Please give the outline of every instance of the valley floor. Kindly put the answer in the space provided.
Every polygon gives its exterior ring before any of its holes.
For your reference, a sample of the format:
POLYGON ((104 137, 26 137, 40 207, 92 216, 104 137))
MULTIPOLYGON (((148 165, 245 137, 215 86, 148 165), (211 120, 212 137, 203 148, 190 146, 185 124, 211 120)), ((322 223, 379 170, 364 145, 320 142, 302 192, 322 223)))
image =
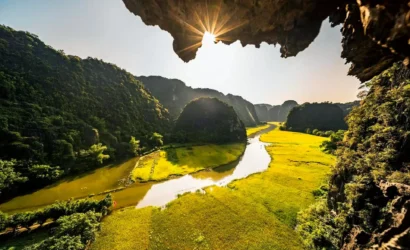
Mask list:
POLYGON ((134 181, 156 181, 165 180, 172 176, 180 176, 206 169, 213 168, 236 161, 244 152, 246 145, 245 143, 234 143, 236 144, 214 145, 214 144, 198 146, 187 146, 175 148, 169 148, 152 153, 146 156, 141 157, 137 165, 133 170, 131 176, 134 181))
POLYGON ((272 144, 266 147, 272 159, 270 166, 267 171, 231 183, 226 187, 208 187, 204 193, 199 192, 186 194, 168 204, 166 209, 150 207, 139 209, 132 207, 118 210, 104 220, 101 232, 91 249, 271 249, 302 249, 301 240, 294 230, 297 212, 312 204, 315 199, 312 192, 321 185, 336 158, 320 151, 319 146, 325 138, 306 134, 283 131, 276 129, 260 137, 261 140, 272 144))

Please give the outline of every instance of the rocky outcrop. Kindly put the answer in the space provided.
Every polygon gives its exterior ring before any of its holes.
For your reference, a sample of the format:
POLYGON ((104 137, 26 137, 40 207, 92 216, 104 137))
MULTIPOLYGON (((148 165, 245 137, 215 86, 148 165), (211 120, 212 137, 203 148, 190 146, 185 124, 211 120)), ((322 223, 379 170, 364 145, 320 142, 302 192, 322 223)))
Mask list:
POLYGON ((214 97, 223 101, 232 106, 242 121, 247 126, 255 126, 260 123, 253 104, 239 96, 236 96, 231 94, 225 95, 222 93, 212 89, 200 88, 192 88, 185 85, 185 83, 177 79, 169 79, 157 76, 142 76, 137 78, 144 83, 145 87, 166 107, 174 119, 178 118, 184 107, 192 100, 202 97, 214 97))
POLYGON ((346 236, 345 243, 342 247, 343 250, 366 249, 410 249, 410 186, 408 185, 397 183, 381 182, 378 186, 374 186, 375 191, 372 192, 373 194, 378 193, 385 206, 379 213, 374 213, 372 220, 375 221, 383 221, 378 229, 377 228, 372 235, 364 231, 359 227, 353 227, 349 234, 346 236))
MULTIPOLYGON (((387 1, 373 0, 294 0, 290 1, 276 0, 244 0, 234 1, 212 0, 170 0, 166 1, 146 0, 123 0, 127 8, 133 13, 141 17, 142 21, 148 25, 157 25, 162 29, 170 33, 174 37, 173 48, 180 58, 186 62, 195 58, 197 50, 202 46, 202 37, 205 32, 213 33, 218 41, 229 44, 239 40, 243 46, 250 44, 259 47, 262 42, 281 46, 282 57, 294 56, 308 47, 312 43, 319 33, 322 22, 329 17, 332 25, 343 24, 342 32, 343 36, 343 48, 342 57, 352 64, 349 74, 357 76, 361 81, 366 81, 391 66, 394 61, 400 60, 410 56, 409 40, 410 36, 410 6, 408 0, 387 1)), ((405 62, 409 62, 408 57, 405 62)))
POLYGON ((239 118, 232 107, 216 98, 200 98, 190 102, 184 109, 176 122, 174 133, 174 141, 182 143, 220 143, 245 142, 247 138, 245 126, 239 118))

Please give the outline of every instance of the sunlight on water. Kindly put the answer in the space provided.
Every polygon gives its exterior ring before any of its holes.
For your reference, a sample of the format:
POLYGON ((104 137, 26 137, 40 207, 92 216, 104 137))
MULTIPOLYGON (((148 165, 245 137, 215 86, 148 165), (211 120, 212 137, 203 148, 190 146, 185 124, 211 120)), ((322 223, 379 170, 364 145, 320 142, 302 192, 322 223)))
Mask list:
POLYGON ((246 149, 244 154, 240 160, 236 163, 236 167, 222 172, 218 172, 218 169, 185 176, 175 179, 153 185, 149 190, 142 200, 138 203, 137 208, 140 208, 148 206, 163 206, 174 199, 179 195, 188 192, 194 192, 197 190, 213 185, 224 186, 236 179, 244 178, 251 174, 263 171, 267 169, 271 160, 265 148, 266 143, 261 142, 258 136, 249 140, 249 144, 246 149))

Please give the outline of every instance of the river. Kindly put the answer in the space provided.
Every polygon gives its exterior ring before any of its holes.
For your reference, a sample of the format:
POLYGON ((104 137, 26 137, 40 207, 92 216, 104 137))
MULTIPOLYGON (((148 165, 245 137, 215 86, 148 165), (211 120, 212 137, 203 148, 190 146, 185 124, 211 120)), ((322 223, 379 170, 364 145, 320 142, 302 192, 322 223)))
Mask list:
MULTIPOLYGON (((271 159, 265 148, 267 144, 260 141, 260 135, 274 129, 274 125, 257 133, 248 139, 248 144, 242 157, 233 163, 212 169, 160 182, 135 183, 122 190, 112 193, 116 209, 131 206, 135 206, 138 208, 149 206, 157 206, 161 207, 178 197, 178 195, 188 192, 194 192, 213 185, 224 186, 228 184, 234 180, 244 178, 254 173, 261 172, 268 168, 271 159)), ((115 167, 111 166, 100 169, 90 174, 78 177, 72 180, 64 180, 52 186, 42 189, 31 194, 17 197, 8 202, 0 205, 0 209, 5 212, 12 213, 29 210, 50 204, 56 200, 65 200, 71 197, 78 198, 91 193, 114 188, 119 186, 119 180, 123 179, 129 172, 137 159, 135 158, 115 167)), ((97 195, 96 198, 101 198, 106 195, 97 195)))

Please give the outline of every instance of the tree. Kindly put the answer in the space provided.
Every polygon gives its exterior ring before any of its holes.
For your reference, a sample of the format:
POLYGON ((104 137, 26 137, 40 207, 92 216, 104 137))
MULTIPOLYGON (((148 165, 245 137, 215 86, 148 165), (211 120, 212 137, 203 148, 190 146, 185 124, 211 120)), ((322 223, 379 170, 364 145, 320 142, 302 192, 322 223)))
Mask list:
POLYGON ((12 188, 16 184, 25 182, 29 179, 27 177, 21 176, 23 175, 15 170, 16 161, 14 160, 10 161, 0 160, 0 192, 1 192, 6 189, 12 188))
POLYGON ((150 138, 149 140, 152 146, 155 147, 159 147, 163 145, 163 136, 160 134, 156 132, 154 132, 150 138))
POLYGON ((135 139, 135 137, 131 136, 131 139, 129 143, 130 148, 130 152, 134 155, 136 156, 139 155, 141 150, 140 145, 140 141, 135 139))
POLYGON ((59 166, 56 166, 52 167, 48 165, 33 165, 28 168, 29 172, 32 178, 32 179, 36 179, 40 181, 43 180, 51 181, 55 180, 59 178, 63 175, 64 171, 60 170, 59 166))
POLYGON ((1 210, 0 213, 0 232, 4 230, 8 224, 8 218, 9 218, 7 214, 2 212, 1 210))
POLYGON ((344 130, 340 130, 336 132, 334 132, 330 135, 330 139, 323 142, 320 146, 320 147, 324 152, 332 154, 335 154, 335 152, 338 146, 341 142, 343 140, 345 131, 344 130))
POLYGON ((86 162, 92 166, 98 166, 102 164, 104 160, 106 160, 110 158, 110 156, 103 153, 107 150, 107 147, 102 145, 100 142, 99 144, 95 144, 91 146, 88 150, 81 150, 80 153, 80 157, 86 162))
POLYGON ((97 232, 100 228, 100 224, 101 214, 89 211, 85 213, 76 213, 69 216, 63 216, 59 218, 56 222, 58 226, 55 231, 55 235, 60 236, 68 235, 73 236, 81 236, 81 242, 86 243, 90 241, 94 241, 97 232))

